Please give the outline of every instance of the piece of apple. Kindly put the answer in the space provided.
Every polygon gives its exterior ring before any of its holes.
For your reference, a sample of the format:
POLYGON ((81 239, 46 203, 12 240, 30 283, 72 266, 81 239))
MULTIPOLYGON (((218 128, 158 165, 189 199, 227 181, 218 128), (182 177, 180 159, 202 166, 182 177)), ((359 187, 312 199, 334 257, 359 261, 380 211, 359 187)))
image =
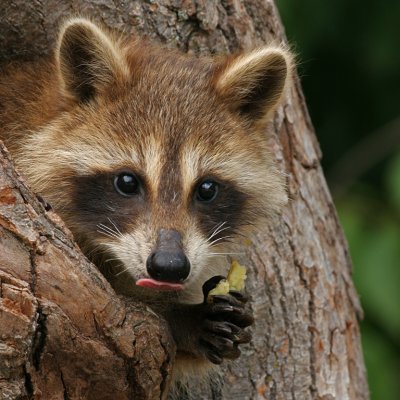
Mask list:
POLYGON ((223 279, 218 283, 216 287, 209 292, 207 298, 210 303, 212 300, 212 296, 219 295, 224 295, 228 294, 230 290, 242 291, 245 287, 246 273, 246 268, 238 263, 235 259, 231 265, 230 269, 228 273, 227 279, 223 279))
POLYGON ((217 286, 208 293, 208 299, 209 301, 212 300, 212 296, 217 295, 224 295, 228 293, 230 288, 229 283, 226 279, 222 279, 217 285, 217 286))

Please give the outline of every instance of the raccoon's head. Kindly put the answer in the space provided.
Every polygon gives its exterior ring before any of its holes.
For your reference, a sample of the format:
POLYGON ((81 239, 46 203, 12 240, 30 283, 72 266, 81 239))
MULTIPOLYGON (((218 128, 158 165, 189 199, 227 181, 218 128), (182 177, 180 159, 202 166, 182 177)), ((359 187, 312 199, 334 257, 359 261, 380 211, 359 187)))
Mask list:
POLYGON ((280 99, 289 75, 291 59, 286 51, 278 47, 260 48, 251 52, 214 60, 194 58, 151 46, 140 41, 122 42, 87 20, 75 19, 67 23, 62 32, 56 56, 59 80, 67 107, 57 119, 27 140, 25 161, 21 162, 34 187, 45 196, 64 219, 87 254, 104 269, 109 264, 108 274, 125 293, 142 285, 148 293, 164 290, 181 291, 183 298, 192 299, 201 296, 201 287, 206 280, 227 268, 225 255, 232 251, 232 244, 252 227, 265 223, 286 201, 284 178, 277 170, 268 149, 265 124, 280 99))

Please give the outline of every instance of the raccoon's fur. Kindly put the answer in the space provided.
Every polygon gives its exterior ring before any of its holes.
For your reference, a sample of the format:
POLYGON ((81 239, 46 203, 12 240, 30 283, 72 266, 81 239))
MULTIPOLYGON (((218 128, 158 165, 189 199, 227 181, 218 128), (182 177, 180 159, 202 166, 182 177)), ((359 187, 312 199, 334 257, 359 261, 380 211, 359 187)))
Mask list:
POLYGON ((175 375, 180 380, 184 372, 198 375, 197 368, 219 363, 225 358, 236 358, 239 354, 238 345, 249 340, 249 336, 243 329, 252 322, 243 307, 244 298, 235 292, 221 297, 213 306, 203 302, 205 293, 219 280, 212 277, 226 274, 228 264, 227 257, 238 240, 282 208, 287 199, 283 175, 277 171, 267 143, 265 125, 279 101, 290 77, 291 57, 286 50, 278 46, 262 47, 248 53, 214 59, 189 56, 156 47, 138 39, 122 39, 86 19, 74 18, 63 26, 54 58, 32 64, 4 66, 0 72, 0 134, 32 188, 50 203, 62 217, 85 253, 96 263, 118 292, 142 299, 167 318, 178 347, 175 375))

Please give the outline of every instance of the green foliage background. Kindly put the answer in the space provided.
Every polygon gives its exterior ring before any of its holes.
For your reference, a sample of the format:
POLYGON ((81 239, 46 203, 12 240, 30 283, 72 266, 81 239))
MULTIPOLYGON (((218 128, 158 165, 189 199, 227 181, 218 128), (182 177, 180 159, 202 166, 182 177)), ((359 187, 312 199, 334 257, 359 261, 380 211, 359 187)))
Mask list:
POLYGON ((400 391, 400 1, 344 0, 327 1, 317 0, 277 0, 278 5, 288 37, 299 57, 299 69, 306 98, 324 156, 323 164, 349 244, 354 266, 354 278, 365 312, 365 318, 361 325, 363 345, 372 400, 398 400, 400 391))

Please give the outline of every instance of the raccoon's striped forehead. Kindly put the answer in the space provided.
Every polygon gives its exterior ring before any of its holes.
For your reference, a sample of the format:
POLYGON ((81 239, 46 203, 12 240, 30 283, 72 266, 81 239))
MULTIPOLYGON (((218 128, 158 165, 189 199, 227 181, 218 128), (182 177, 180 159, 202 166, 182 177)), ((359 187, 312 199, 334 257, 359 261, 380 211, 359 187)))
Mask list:
POLYGON ((123 169, 130 170, 143 176, 152 192, 166 190, 166 185, 177 194, 190 190, 194 182, 203 177, 214 176, 243 188, 252 188, 260 181, 268 180, 268 167, 269 159, 263 144, 256 140, 252 140, 248 134, 227 123, 219 125, 186 127, 179 130, 171 126, 166 126, 160 123, 151 123, 129 125, 127 119, 119 123, 115 121, 110 125, 100 118, 97 123, 79 128, 56 146, 56 159, 73 169, 75 174, 83 176, 94 175, 100 172, 111 172, 123 169))

